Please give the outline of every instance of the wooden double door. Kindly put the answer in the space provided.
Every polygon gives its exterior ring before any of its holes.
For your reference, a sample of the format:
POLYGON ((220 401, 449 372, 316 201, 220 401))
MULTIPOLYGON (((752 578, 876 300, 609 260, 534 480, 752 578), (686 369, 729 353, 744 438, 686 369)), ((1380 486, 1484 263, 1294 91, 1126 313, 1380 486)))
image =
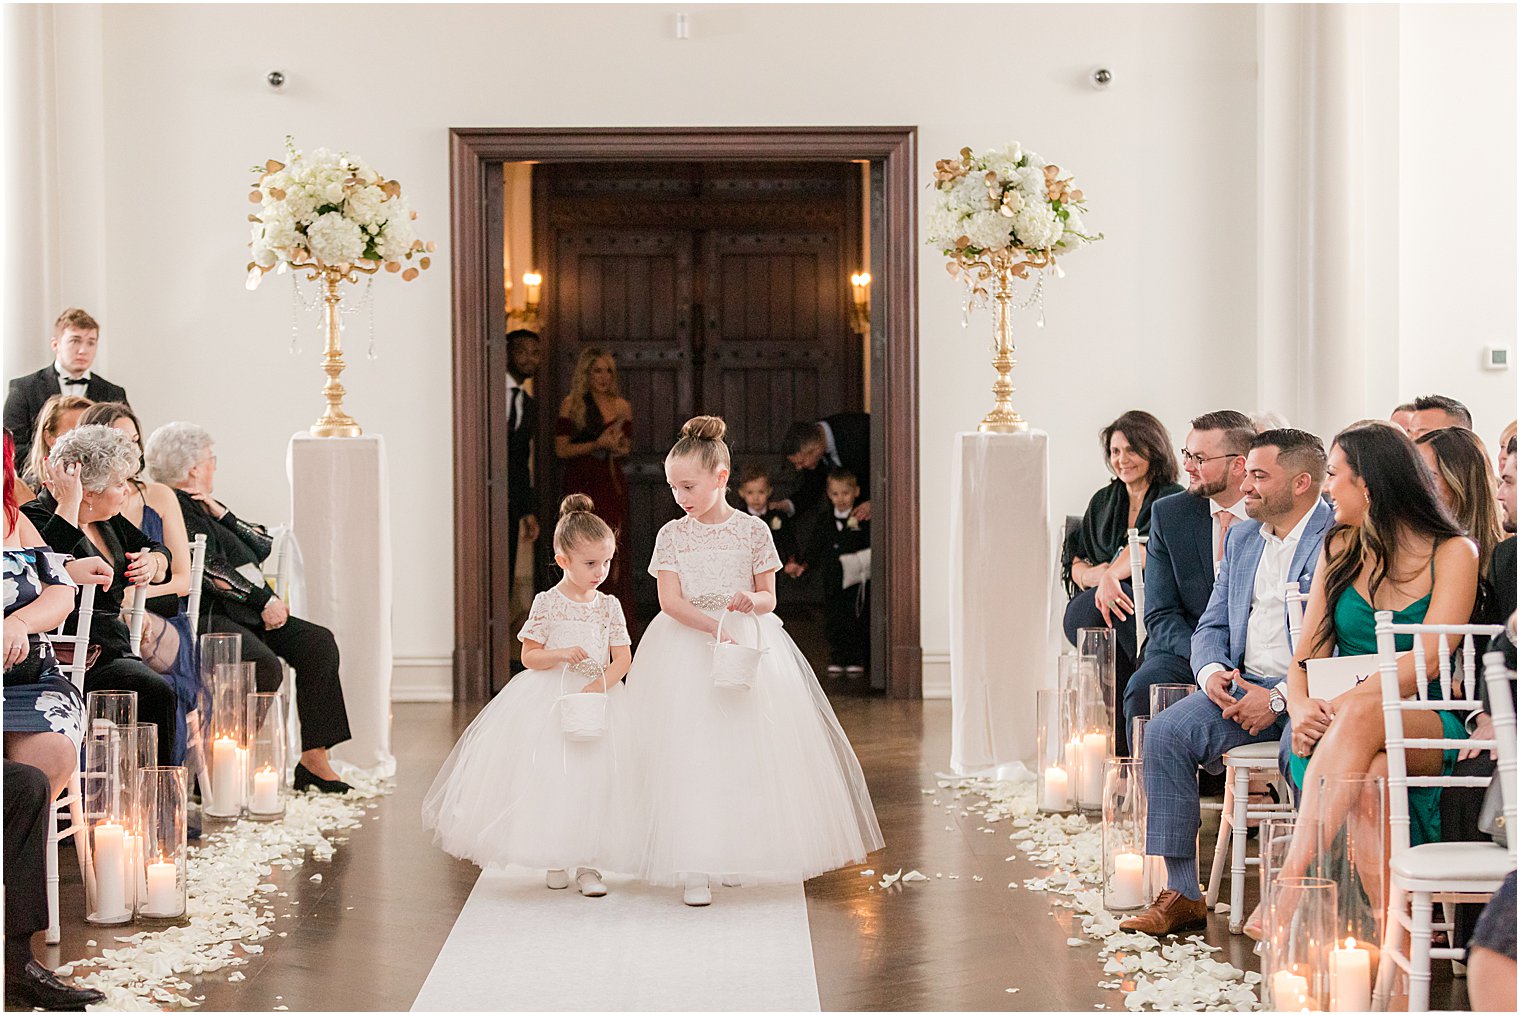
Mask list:
MULTIPOLYGON (((585 347, 607 348, 616 358, 622 391, 634 408, 633 451, 626 464, 629 492, 624 550, 644 619, 659 609, 654 580, 646 574, 656 531, 678 513, 664 480, 663 460, 686 418, 705 413, 726 419, 736 476, 751 463, 767 468, 780 495, 790 489, 795 474, 784 456, 784 435, 793 422, 817 420, 835 412, 864 409, 862 338, 851 330, 851 273, 861 268, 861 167, 852 163, 674 163, 558 164, 534 167, 535 242, 545 273, 542 329, 548 355, 539 375, 543 433, 570 386, 575 363, 585 347)), ((543 440, 538 453, 541 498, 540 517, 551 518, 562 487, 551 441, 543 440)))

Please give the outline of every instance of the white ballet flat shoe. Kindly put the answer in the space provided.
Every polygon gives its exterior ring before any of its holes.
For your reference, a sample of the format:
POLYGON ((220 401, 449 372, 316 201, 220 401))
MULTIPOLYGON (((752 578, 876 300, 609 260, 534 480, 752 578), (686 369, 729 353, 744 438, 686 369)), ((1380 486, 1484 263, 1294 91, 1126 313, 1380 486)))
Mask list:
POLYGON ((599 872, 590 868, 580 868, 577 874, 576 883, 579 892, 582 896, 590 898, 601 897, 607 895, 607 889, 600 876, 599 872))
POLYGON ((547 871, 545 881, 546 885, 549 889, 560 890, 568 888, 569 884, 569 879, 568 872, 564 869, 551 869, 547 871))
POLYGON ((737 876, 724 876, 721 880, 722 886, 728 888, 737 888, 742 887, 742 883, 738 880, 737 876))
POLYGON ((698 907, 710 905, 712 901, 712 896, 707 877, 703 875, 687 876, 683 896, 683 902, 688 906, 698 907))

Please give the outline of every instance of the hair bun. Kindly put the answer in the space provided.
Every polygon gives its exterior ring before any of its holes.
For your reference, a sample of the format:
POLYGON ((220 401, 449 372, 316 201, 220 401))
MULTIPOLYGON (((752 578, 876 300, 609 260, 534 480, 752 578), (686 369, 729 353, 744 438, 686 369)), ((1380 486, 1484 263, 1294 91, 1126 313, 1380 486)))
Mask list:
POLYGON ((589 496, 581 493, 574 493, 563 498, 560 505, 560 518, 578 512, 594 512, 594 503, 589 496))
POLYGON ((721 417, 707 415, 694 417, 687 421, 684 425, 681 432, 681 437, 701 440, 722 441, 726 433, 726 424, 721 417))

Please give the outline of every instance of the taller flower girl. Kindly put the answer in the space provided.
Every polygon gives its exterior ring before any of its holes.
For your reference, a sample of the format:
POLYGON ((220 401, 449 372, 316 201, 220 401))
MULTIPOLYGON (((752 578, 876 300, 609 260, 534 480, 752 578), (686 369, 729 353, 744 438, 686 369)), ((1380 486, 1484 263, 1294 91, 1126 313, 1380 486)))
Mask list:
POLYGON ((702 415, 687 422, 664 464, 668 483, 685 516, 668 523, 658 532, 650 572, 657 578, 661 611, 645 632, 627 680, 641 784, 628 797, 629 866, 651 883, 683 886, 686 905, 710 904, 709 875, 730 886, 793 883, 860 860, 884 844, 859 763, 810 667, 775 615, 775 572, 781 567, 769 529, 762 520, 728 505, 724 495, 731 465, 722 419, 702 415), (714 682, 715 640, 757 646, 763 650, 750 687, 720 686, 714 682))

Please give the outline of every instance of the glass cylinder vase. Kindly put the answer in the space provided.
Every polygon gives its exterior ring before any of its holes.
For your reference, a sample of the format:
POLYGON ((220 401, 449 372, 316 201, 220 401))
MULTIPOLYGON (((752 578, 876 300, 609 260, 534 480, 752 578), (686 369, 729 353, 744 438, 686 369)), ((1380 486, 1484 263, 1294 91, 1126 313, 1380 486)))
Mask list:
POLYGON ((124 735, 124 748, 129 759, 123 770, 123 786, 127 798, 124 810, 126 817, 126 828, 124 856, 130 872, 128 876, 134 906, 141 905, 147 887, 144 878, 146 847, 140 774, 143 770, 158 765, 157 745, 158 727, 153 723, 139 722, 120 728, 124 735))
POLYGON ((1266 1008, 1279 1011, 1328 1011, 1331 1002, 1330 977, 1331 954, 1335 941, 1333 934, 1337 901, 1337 887, 1334 882, 1321 878, 1278 876, 1273 885, 1265 940, 1267 945, 1264 965, 1272 970, 1264 980, 1266 987, 1266 1008))
POLYGON ((140 819, 144 842, 143 889, 138 902, 138 917, 148 919, 177 920, 186 915, 188 882, 187 817, 187 774, 182 766, 150 766, 139 772, 140 819))
MULTIPOLYGON (((1269 925, 1272 888, 1285 866, 1292 847, 1297 821, 1296 815, 1285 814, 1262 819, 1258 828, 1259 864, 1258 869, 1259 899, 1262 907, 1261 924, 1263 929, 1269 925)), ((1263 959, 1261 972, 1264 978, 1270 974, 1266 957, 1265 936, 1252 950, 1263 959)))
POLYGON ((1074 796, 1080 809, 1089 813, 1100 813, 1103 802, 1103 766, 1112 753, 1112 715, 1105 697, 1100 663, 1097 657, 1079 654, 1062 659, 1069 659, 1070 681, 1076 689, 1075 714, 1076 718, 1068 745, 1068 756, 1075 758, 1074 796))
POLYGON ((284 699, 280 692, 254 692, 247 695, 248 783, 246 790, 247 810, 249 817, 261 820, 274 820, 283 816, 285 809, 285 776, 288 766, 286 739, 284 699))
POLYGON ((107 723, 114 726, 129 727, 137 722, 137 695, 136 691, 99 690, 87 692, 85 698, 85 730, 94 730, 107 723))
POLYGON ((85 922, 98 925, 118 925, 132 920, 135 898, 135 882, 129 857, 127 835, 132 822, 127 776, 131 763, 126 730, 102 719, 99 724, 87 728, 83 746, 83 766, 81 770, 82 809, 85 823, 83 839, 86 899, 85 922))
POLYGON ((1058 688, 1037 690, 1036 770, 1040 780, 1037 786, 1037 807, 1043 813, 1065 813, 1071 811, 1074 805, 1072 792, 1074 787, 1071 762, 1068 751, 1074 729, 1075 697, 1072 691, 1058 688))
POLYGON ((209 817, 230 819, 240 816, 244 805, 244 790, 247 778, 247 696, 253 691, 255 663, 219 663, 213 670, 208 690, 210 713, 207 735, 207 764, 211 784, 203 802, 203 813, 209 817))
MULTIPOLYGON (((1337 979, 1346 983, 1341 997, 1332 999, 1332 1004, 1365 1004, 1371 999, 1359 997, 1353 968, 1365 963, 1375 980, 1386 916, 1385 873, 1385 781, 1382 777, 1363 774, 1319 778, 1314 829, 1317 839, 1309 874, 1333 881, 1339 886, 1334 933, 1341 972, 1337 979), (1365 959, 1351 954, 1347 950, 1363 952, 1365 959)), ((1339 1007, 1335 1010, 1367 1010, 1363 1008, 1339 1007)))
POLYGON ((1199 690, 1198 685, 1191 683, 1154 684, 1150 689, 1149 695, 1150 715, 1155 716, 1168 707, 1178 703, 1186 697, 1199 690))
POLYGON ((1144 908, 1148 903, 1146 896, 1145 827, 1146 809, 1141 762, 1125 758, 1107 760, 1104 770, 1102 818, 1103 903, 1107 910, 1124 912, 1144 908))

